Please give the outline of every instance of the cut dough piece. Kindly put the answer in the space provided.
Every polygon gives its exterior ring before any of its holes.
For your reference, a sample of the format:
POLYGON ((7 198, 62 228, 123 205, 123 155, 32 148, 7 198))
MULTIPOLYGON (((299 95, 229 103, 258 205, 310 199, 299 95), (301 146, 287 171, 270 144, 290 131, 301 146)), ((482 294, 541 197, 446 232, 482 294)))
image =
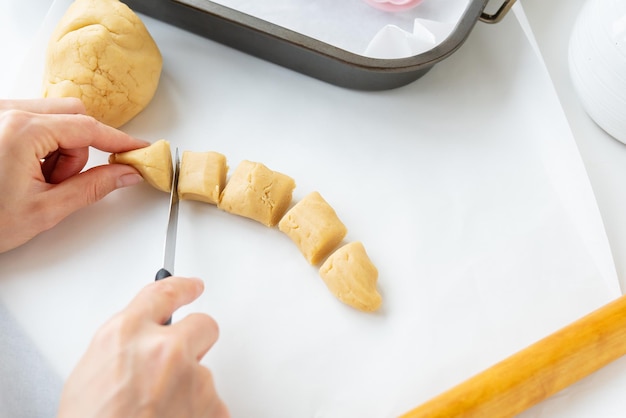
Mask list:
POLYGON ((357 241, 345 245, 337 250, 324 262, 319 271, 321 277, 331 292, 341 301, 357 309, 367 312, 377 311, 383 301, 376 287, 378 276, 377 269, 368 256, 362 243, 357 241))
POLYGON ((316 265, 339 245, 347 233, 346 227, 338 217, 335 211, 319 193, 315 191, 306 196, 285 214, 278 224, 279 229, 290 237, 298 247, 308 262, 312 265, 316 265))
POLYGON ((162 139, 146 147, 126 152, 110 154, 109 159, 109 164, 117 163, 130 165, 137 169, 144 179, 151 185, 157 189, 166 192, 170 192, 171 188, 173 169, 172 159, 170 145, 168 141, 162 139))
POLYGON ((45 58, 43 97, 77 97, 83 101, 88 114, 100 121, 114 127, 122 126, 144 109, 153 97, 158 85, 162 67, 162 56, 156 44, 141 20, 129 7, 117 0, 75 0, 58 23, 49 41, 45 58))
POLYGON ((275 226, 283 216, 291 203, 293 190, 295 186, 295 181, 287 175, 273 171, 261 163, 243 160, 238 166, 225 186, 220 199, 219 207, 225 211, 255 220, 267 226, 275 226))
POLYGON ((195 200, 217 205, 218 204, 220 195, 225 185, 228 168, 225 155, 215 152, 198 152, 184 151, 182 155, 180 173, 178 184, 178 193, 181 200, 195 200))

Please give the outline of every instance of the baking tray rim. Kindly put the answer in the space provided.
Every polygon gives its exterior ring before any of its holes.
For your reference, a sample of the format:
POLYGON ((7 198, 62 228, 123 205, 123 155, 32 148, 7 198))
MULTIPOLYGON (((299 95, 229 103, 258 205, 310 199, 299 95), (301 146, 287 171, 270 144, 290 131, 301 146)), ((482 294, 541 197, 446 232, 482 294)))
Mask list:
POLYGON ((469 0, 466 8, 449 36, 430 50, 409 57, 388 59, 368 57, 341 48, 251 15, 208 0, 125 0, 126 4, 136 11, 266 60, 322 80, 345 87, 366 90, 383 90, 403 86, 419 78, 435 65, 451 55, 461 47, 482 15, 489 0, 469 0))

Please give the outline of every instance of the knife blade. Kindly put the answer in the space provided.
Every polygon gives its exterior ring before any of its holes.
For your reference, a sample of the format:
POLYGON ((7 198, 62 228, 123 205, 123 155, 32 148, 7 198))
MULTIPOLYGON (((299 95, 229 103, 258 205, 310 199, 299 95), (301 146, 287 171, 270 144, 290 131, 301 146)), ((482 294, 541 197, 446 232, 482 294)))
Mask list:
MULTIPOLYGON (((165 240, 164 247, 163 264, 162 268, 158 271, 155 277, 155 281, 161 280, 168 277, 172 276, 174 269, 177 231, 179 204, 179 199, 177 191, 180 168, 180 162, 178 148, 176 148, 175 153, 171 186, 170 195, 169 214, 165 240)), ((164 324, 169 325, 171 322, 171 318, 164 324)))

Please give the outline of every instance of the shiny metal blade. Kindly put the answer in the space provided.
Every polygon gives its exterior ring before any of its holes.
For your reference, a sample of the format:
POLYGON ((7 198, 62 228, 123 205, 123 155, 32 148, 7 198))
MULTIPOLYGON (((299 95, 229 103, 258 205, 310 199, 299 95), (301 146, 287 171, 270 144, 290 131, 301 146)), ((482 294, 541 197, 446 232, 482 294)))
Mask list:
POLYGON ((170 274, 174 273, 175 256, 177 229, 179 206, 179 199, 177 190, 180 168, 180 162, 178 148, 176 148, 175 155, 171 188, 170 195, 170 201, 169 216, 164 251, 164 259, 163 268, 167 270, 170 274))

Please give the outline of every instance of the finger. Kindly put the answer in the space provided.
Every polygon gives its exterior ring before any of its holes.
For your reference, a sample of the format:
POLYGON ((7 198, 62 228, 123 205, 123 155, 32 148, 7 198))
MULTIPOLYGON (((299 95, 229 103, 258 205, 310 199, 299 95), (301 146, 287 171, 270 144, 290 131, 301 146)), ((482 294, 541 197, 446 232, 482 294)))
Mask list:
MULTIPOLYGON (((31 127, 36 130, 40 130, 41 135, 35 136, 44 146, 46 153, 54 151, 59 148, 72 149, 90 146, 106 152, 122 152, 147 146, 148 142, 135 138, 121 131, 99 122, 92 117, 84 115, 50 114, 33 114, 30 121, 31 127)), ((45 155, 39 157, 45 158, 45 155)))
POLYGON ((231 416, 229 411, 226 405, 220 397, 214 401, 210 407, 208 416, 215 418, 230 418, 231 416))
POLYGON ((99 200, 114 189, 132 185, 143 180, 135 169, 129 166, 115 164, 96 167, 75 176, 58 185, 43 183, 37 185, 38 191, 28 199, 23 199, 27 209, 24 212, 29 214, 29 227, 20 229, 14 234, 15 242, 23 243, 34 237, 37 233, 50 229, 72 213, 99 200))
POLYGON ((203 366, 200 366, 200 373, 202 384, 199 395, 195 398, 204 403, 203 409, 205 413, 201 416, 216 418, 230 418, 230 414, 226 405, 218 395, 213 377, 213 375, 210 370, 203 366))
POLYGON ((201 294, 204 288, 203 282, 199 279, 186 278, 173 276, 162 280, 156 281, 143 288, 130 304, 127 309, 142 317, 144 317, 159 324, 164 324, 172 315, 176 309, 193 301, 201 294))
POLYGON ((120 164, 113 164, 94 167, 67 179, 61 183, 47 186, 47 190, 38 196, 46 210, 45 229, 50 228, 75 211, 99 201, 114 190, 141 182, 142 178, 133 167, 120 164))
POLYGON ((42 172, 47 182, 54 184, 58 184, 75 175, 81 172, 88 160, 89 154, 88 148, 79 148, 70 150, 60 149, 58 150, 43 161, 42 166, 42 172))
POLYGON ((208 315, 200 313, 195 313, 187 316, 183 319, 177 322, 170 327, 171 330, 179 335, 184 341, 188 341, 191 352, 191 354, 195 356, 198 361, 202 359, 209 349, 214 345, 218 338, 219 334, 219 330, 218 325, 214 319, 208 315))
POLYGON ((4 110, 15 109, 34 113, 53 114, 85 114, 86 110, 82 101, 77 98, 69 97, 67 98, 54 98, 36 99, 14 100, 4 100, 0 101, 0 111, 4 110))

